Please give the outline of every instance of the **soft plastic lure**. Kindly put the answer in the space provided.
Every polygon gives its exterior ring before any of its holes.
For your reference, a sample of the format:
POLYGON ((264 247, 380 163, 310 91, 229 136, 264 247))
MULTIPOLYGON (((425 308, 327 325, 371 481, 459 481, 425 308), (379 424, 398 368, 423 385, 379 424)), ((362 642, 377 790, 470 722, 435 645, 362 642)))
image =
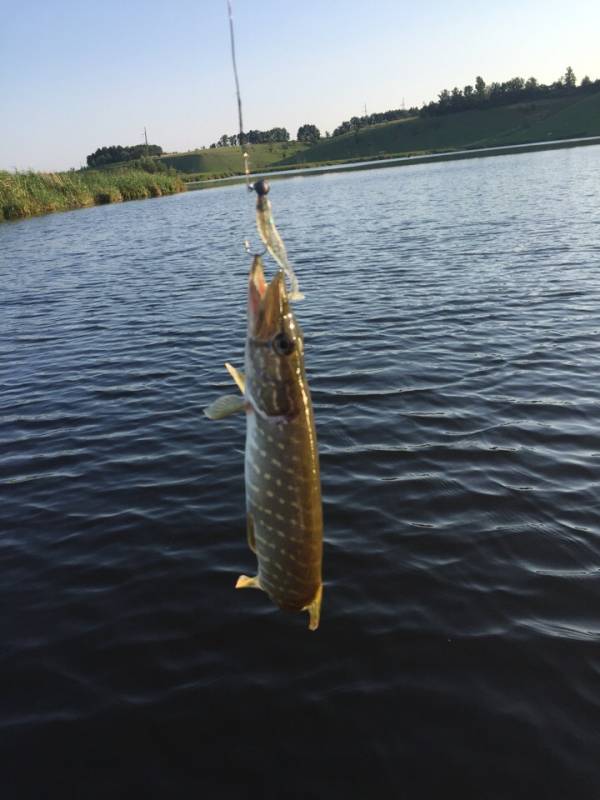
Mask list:
POLYGON ((300 292, 299 283, 293 269, 288 260, 286 248, 274 222, 271 204, 267 196, 270 188, 268 181, 262 179, 252 185, 257 194, 256 213, 256 218, 258 233, 267 250, 284 272, 289 282, 290 288, 287 296, 290 301, 304 300, 304 295, 300 292))

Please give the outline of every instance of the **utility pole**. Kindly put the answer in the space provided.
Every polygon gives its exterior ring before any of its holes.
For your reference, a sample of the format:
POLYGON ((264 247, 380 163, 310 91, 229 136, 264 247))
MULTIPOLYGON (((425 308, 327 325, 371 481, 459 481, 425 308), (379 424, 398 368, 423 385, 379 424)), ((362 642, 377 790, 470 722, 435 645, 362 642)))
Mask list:
POLYGON ((367 111, 367 105, 365 101, 364 108, 364 113, 365 117, 368 116, 367 111))

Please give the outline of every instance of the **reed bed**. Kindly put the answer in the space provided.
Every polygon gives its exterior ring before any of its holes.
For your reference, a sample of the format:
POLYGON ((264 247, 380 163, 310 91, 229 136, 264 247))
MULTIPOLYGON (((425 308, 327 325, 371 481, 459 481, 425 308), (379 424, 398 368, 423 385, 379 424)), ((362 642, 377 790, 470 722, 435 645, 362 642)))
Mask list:
POLYGON ((143 170, 124 169, 117 171, 106 171, 86 170, 63 173, 9 172, 0 171, 0 221, 16 219, 46 213, 95 205, 154 197, 184 191, 186 186, 178 176, 162 172, 150 173, 143 170))

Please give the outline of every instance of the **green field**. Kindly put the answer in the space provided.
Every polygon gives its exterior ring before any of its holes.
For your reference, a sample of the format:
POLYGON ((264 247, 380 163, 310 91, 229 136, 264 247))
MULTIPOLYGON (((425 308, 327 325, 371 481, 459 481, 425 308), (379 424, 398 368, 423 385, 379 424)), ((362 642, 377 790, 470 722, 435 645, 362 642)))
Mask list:
POLYGON ((466 148, 475 148, 600 135, 600 92, 592 95, 562 98, 488 109, 468 111, 434 117, 414 118, 372 126, 342 136, 320 140, 317 144, 271 166, 317 164, 321 162, 339 162, 344 160, 378 158, 393 155, 397 156, 466 148))
MULTIPOLYGON (((179 154, 177 153, 161 156, 159 160, 168 167, 173 168, 189 177, 193 176, 198 179, 206 178, 227 177, 243 173, 243 162, 240 147, 221 147, 219 148, 208 148, 179 154)), ((307 149, 307 145, 295 142, 283 143, 249 145, 250 167, 253 172, 264 170, 278 164, 283 160, 292 158, 307 149)))
POLYGON ((185 190, 185 185, 179 176, 162 173, 149 174, 143 170, 124 169, 108 171, 82 170, 63 173, 12 173, 0 171, 0 221, 15 219, 51 212, 122 201, 155 197, 185 190))

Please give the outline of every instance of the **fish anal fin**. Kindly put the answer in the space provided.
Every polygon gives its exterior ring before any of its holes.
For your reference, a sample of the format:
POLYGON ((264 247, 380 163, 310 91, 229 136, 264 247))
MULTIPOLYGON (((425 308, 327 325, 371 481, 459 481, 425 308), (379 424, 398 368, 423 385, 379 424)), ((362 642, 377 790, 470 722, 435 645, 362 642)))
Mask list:
POLYGON ((243 395, 245 391, 245 377, 243 373, 235 368, 234 366, 226 362, 225 366, 228 372, 240 390, 243 395))
POLYGON ((236 583, 236 589, 252 588, 262 590, 262 586, 260 584, 258 576, 253 577, 249 577, 245 575, 240 575, 236 583))
POLYGON ((249 548, 251 549, 253 553, 256 553, 256 545, 254 527, 254 521, 252 516, 249 513, 247 516, 247 539, 249 548))
POLYGON ((205 416, 212 420, 219 420, 240 412, 245 410, 245 402, 244 398, 237 395, 227 395, 220 397, 203 410, 205 416))
POLYGON ((309 612, 309 628, 312 632, 319 627, 323 588, 322 582, 318 588, 314 598, 310 603, 305 606, 301 609, 309 612))

